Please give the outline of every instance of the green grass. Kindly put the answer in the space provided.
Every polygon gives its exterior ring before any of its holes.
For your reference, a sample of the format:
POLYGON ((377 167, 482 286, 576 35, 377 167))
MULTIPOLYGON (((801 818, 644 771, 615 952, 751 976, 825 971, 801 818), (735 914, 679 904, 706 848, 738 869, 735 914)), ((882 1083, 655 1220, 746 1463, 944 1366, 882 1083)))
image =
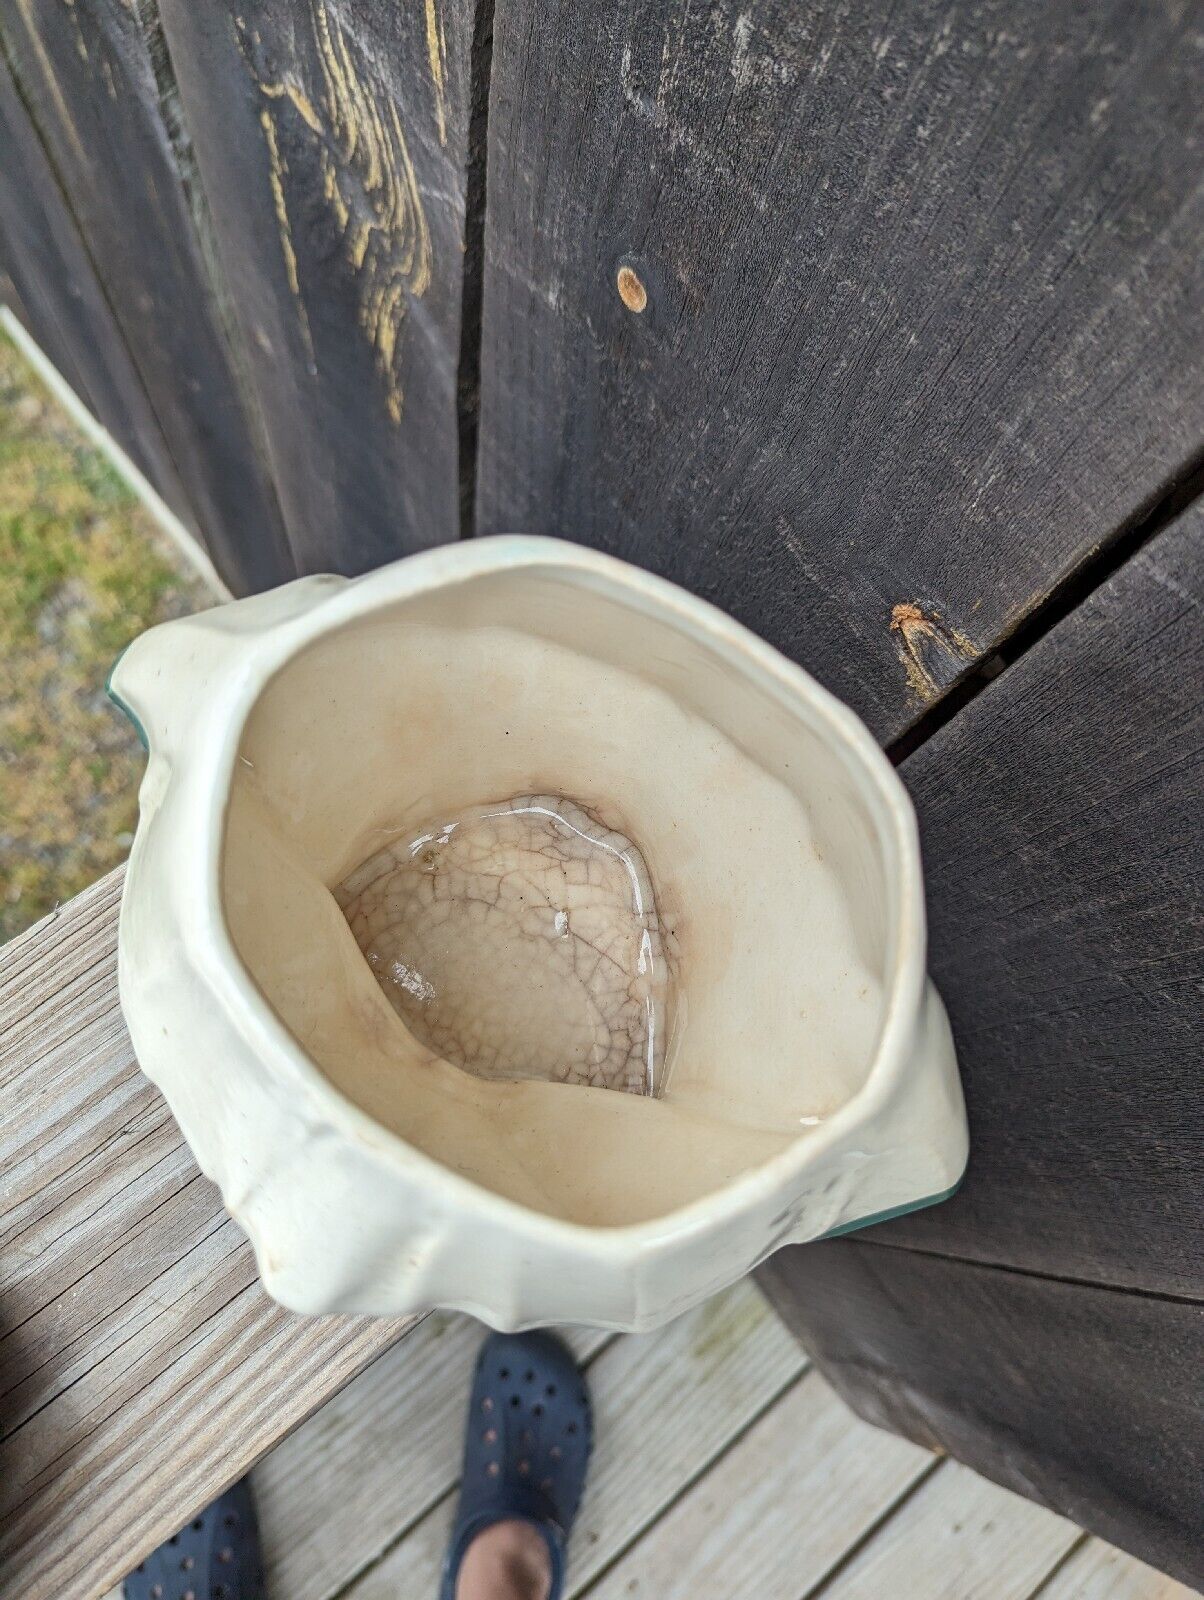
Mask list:
POLYGON ((80 435, 7 338, 0 333, 0 941, 10 938, 124 859, 136 820, 136 795, 144 757, 134 732, 103 695, 105 678, 116 654, 148 625, 213 603, 203 584, 182 568, 181 560, 105 457, 80 435))

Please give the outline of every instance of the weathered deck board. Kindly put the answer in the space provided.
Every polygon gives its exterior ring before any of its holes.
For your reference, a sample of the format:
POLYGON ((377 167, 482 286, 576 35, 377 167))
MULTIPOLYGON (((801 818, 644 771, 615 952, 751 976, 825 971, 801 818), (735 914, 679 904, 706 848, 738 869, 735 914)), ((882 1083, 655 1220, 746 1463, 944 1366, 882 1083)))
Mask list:
POLYGON ((237 311, 287 525, 302 571, 361 572, 413 550, 459 536, 460 470, 457 409, 473 8, 470 0, 430 0, 424 5, 366 6, 347 0, 274 1, 249 9, 233 1, 161 0, 163 22, 199 167, 212 207, 219 255, 238 292, 237 311))
MULTIPOLYGON (((618 1554, 656 1520, 675 1497, 706 1472, 712 1461, 798 1377, 806 1360, 751 1284, 742 1284, 654 1334, 624 1337, 609 1345, 589 1369, 596 1424, 595 1458, 570 1549, 568 1597, 579 1596, 618 1554)), ((384 1558, 345 1592, 345 1600, 390 1600, 434 1594, 455 1507, 454 1483, 435 1507, 405 1532, 384 1558)), ((457 1401, 463 1406, 467 1370, 456 1382, 457 1401)))
POLYGON ((1061 1282, 846 1238, 782 1251, 761 1270, 761 1282, 790 1325, 801 1331, 820 1369, 862 1416, 931 1447, 942 1448, 992 1479, 1057 1511, 1188 1582, 1204 1586, 1204 1550, 1200 1538, 1200 1492, 1204 1479, 1204 1306, 1061 1282))
POLYGON ((1025 1499, 979 1477, 957 1463, 948 1463, 930 1477, 822 1593, 824 1600, 880 1600, 885 1594, 905 1594, 909 1600, 1026 1600, 1081 1536, 1073 1525, 1025 1499))
POLYGON ((685 8, 654 0, 616 9, 579 0, 497 0, 491 101, 478 530, 556 533, 629 557, 720 603, 832 686, 888 741, 1180 473, 1204 443, 1204 366, 1184 359, 1201 322, 1204 176, 1199 123, 1200 5, 1070 7, 974 0, 950 6, 732 0, 685 8), (616 288, 624 264, 642 279, 647 307, 629 311, 616 288))
POLYGON ((766 1409, 803 1373, 807 1358, 753 1284, 743 1282, 657 1333, 622 1338, 599 1358, 592 1375, 599 1442, 571 1547, 573 1595, 582 1592, 628 1542, 637 1537, 766 1409))
POLYGON ((1087 1539, 1038 1592, 1038 1600, 1198 1600, 1198 1593, 1129 1556, 1096 1540, 1087 1539))
POLYGON ((250 1247, 223 1211, 216 1191, 198 1173, 164 1104, 138 1070, 118 1010, 115 971, 118 872, 0 952, 0 1526, 0 1597, 69 1600, 98 1594, 406 1330, 407 1323, 348 1318, 297 1319, 267 1300, 258 1284, 250 1247))
MULTIPOLYGON (((125 348, 140 378, 188 500, 191 521, 222 575, 236 592, 267 586, 295 574, 273 489, 256 446, 256 411, 240 381, 239 355, 224 323, 225 286, 218 284, 206 252, 204 199, 187 172, 187 132, 175 121, 174 87, 155 21, 155 7, 114 4, 107 0, 4 0, 0 7, 0 38, 54 175, 79 229, 125 348)), ((65 285, 46 285, 57 303, 65 296, 65 285)), ((104 333, 107 318, 97 317, 98 333, 104 333)))
MULTIPOLYGON (((446 1494, 459 1477, 466 1391, 485 1329, 468 1317, 435 1313, 378 1360, 268 1455, 253 1472, 253 1486, 261 1523, 268 1594, 293 1600, 331 1600, 446 1494)), ((594 1331, 565 1332, 579 1359, 589 1359, 611 1336, 594 1331)))
MULTIPOLYGON (((692 1600, 711 1595, 728 1600, 795 1600, 818 1583, 936 1463, 928 1452, 856 1421, 817 1373, 809 1373, 619 1560, 589 1592, 591 1600, 692 1600)), ((883 1587, 881 1593, 909 1593, 896 1584, 883 1587)))
MULTIPOLYGON (((854 1418, 815 1372, 799 1380, 798 1355, 776 1374, 785 1387, 765 1406, 766 1356, 784 1332, 746 1283, 656 1335, 617 1338, 588 1364, 598 1423, 595 1461, 570 1556, 567 1593, 585 1600, 743 1600, 823 1600, 842 1593, 846 1573, 859 1592, 908 1600, 1197 1600, 1195 1593, 996 1486, 854 1418)), ((465 1400, 480 1328, 459 1316, 429 1319, 399 1347, 387 1353, 261 1463, 253 1477, 268 1563, 268 1595, 296 1600, 431 1600, 451 1521, 465 1400), (412 1514, 434 1494, 439 1503, 415 1524, 412 1514)), ((599 1335, 571 1335, 579 1353, 594 1349, 599 1335)))

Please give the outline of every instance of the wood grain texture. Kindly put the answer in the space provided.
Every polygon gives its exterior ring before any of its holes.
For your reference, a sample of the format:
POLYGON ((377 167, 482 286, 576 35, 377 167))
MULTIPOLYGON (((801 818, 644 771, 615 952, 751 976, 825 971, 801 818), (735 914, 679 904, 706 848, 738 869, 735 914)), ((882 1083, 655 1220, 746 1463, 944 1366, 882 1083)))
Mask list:
POLYGON ((162 1099, 137 1069, 118 1008, 115 971, 118 872, 0 953, 0 1597, 77 1600, 100 1593, 405 1331, 409 1323, 385 1320, 294 1317, 267 1300, 259 1286, 250 1247, 223 1210, 216 1190, 200 1176, 162 1099))
POLYGON ((359 0, 276 0, 250 9, 228 0, 198 7, 189 0, 162 0, 163 20, 227 278, 238 286, 237 306, 276 480, 301 570, 361 571, 460 534, 457 393, 473 7, 469 0, 426 0, 426 5, 378 6, 359 0))
POLYGON ((997 0, 908 5, 731 0, 705 6, 497 0, 491 101, 478 530, 561 534, 631 558, 720 603, 807 667, 857 709, 884 741, 897 734, 1180 471, 1204 439, 1204 364, 1183 358, 1199 341, 1204 183, 1199 131, 1200 5, 1065 7, 997 0), (624 266, 640 280, 647 307, 629 311, 616 282, 624 266))
POLYGON ((1037 1600, 1199 1600, 1198 1592, 1119 1551, 1090 1538, 1082 1544, 1038 1592, 1037 1600))
POLYGON ((1054 1510, 1196 1588, 1204 1582, 1199 1510, 1204 1479, 1204 1306, 1045 1279, 847 1239, 786 1249, 761 1269, 761 1283, 790 1325, 800 1332, 823 1373, 861 1416, 931 1447, 943 1449, 987 1477, 1054 1510))
POLYGON ((1027 1600, 1081 1536, 1072 1524, 950 1462, 930 1477, 824 1591, 825 1600, 879 1600, 886 1594, 904 1594, 911 1600, 1027 1600))
POLYGON ((85 244, 70 213, 44 149, 5 62, 0 60, 0 251, 19 306, 14 306, 33 338, 173 510, 191 525, 192 510, 143 384, 98 281, 85 244))
MULTIPOLYGON (((585 1494, 569 1546, 567 1600, 584 1595, 627 1545, 644 1533, 801 1374, 806 1360, 752 1285, 744 1282, 653 1334, 623 1337, 608 1345, 589 1367, 589 1384, 595 1412, 595 1448, 585 1494)), ((340 1595, 340 1600, 382 1600, 434 1595, 454 1515, 457 1494, 453 1483, 440 1501, 398 1539, 379 1562, 340 1595)), ((894 1441, 885 1441, 889 1451, 906 1452, 894 1441)), ((456 1386, 463 1403, 464 1378, 456 1386)))
POLYGON ((951 1203, 875 1230, 874 1239, 1074 1278, 1204 1299, 1204 1218, 1200 1203, 1204 1129, 1198 1067, 1204 1056, 1204 1018, 1197 1000, 1204 981, 1204 852, 1200 824, 1204 766, 1204 503, 1197 502, 919 750, 902 768, 920 815, 930 910, 931 968, 952 1017, 971 1121, 971 1159, 964 1187, 951 1203))
POLYGON ((166 120, 174 115, 168 68, 153 52, 158 47, 152 3, 140 7, 117 0, 4 0, 0 7, 0 37, 23 98, 79 229, 130 358, 138 371, 188 499, 192 522, 222 576, 236 593, 267 586, 295 574, 272 487, 253 445, 255 420, 243 394, 196 221, 202 198, 186 192, 180 162, 187 134, 166 120))
MULTIPOLYGON (((702 1596, 722 1596, 724 1600, 795 1600, 812 1591, 913 1485, 937 1464, 927 1452, 855 1421, 818 1373, 810 1372, 734 1444, 727 1454, 659 1519, 590 1590, 590 1600, 695 1600, 702 1596)), ((880 1591, 920 1600, 920 1594, 894 1582, 880 1591)))
POLYGON ((734 1286, 658 1332, 624 1337, 605 1350, 590 1370, 598 1444, 570 1545, 571 1595, 584 1594, 626 1545, 640 1536, 765 1411, 771 1409, 807 1367, 806 1357, 754 1285, 749 1281, 734 1286))

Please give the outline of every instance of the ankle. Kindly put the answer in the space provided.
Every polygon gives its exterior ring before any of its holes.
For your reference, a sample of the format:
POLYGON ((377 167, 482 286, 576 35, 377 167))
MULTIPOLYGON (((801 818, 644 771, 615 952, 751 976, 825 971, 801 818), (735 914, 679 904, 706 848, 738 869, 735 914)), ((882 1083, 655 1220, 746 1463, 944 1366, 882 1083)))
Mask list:
POLYGON ((456 1583, 455 1600, 548 1600, 551 1588, 552 1568, 547 1542, 537 1528, 519 1519, 508 1519, 490 1525, 474 1538, 463 1557, 456 1583))

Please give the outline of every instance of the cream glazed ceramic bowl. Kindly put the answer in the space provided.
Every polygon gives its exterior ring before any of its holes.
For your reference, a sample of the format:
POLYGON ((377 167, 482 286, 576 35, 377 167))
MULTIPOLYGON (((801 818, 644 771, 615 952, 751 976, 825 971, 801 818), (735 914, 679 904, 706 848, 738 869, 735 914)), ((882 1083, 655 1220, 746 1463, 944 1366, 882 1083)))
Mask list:
POLYGON ((149 631, 119 659, 109 691, 141 728, 150 753, 120 919, 120 999, 141 1066, 164 1093, 200 1164, 252 1241, 267 1291, 295 1311, 394 1313, 457 1307, 507 1330, 556 1320, 632 1330, 656 1326, 735 1280, 781 1245, 829 1236, 944 1198, 959 1182, 968 1151, 965 1113, 946 1014, 926 974, 923 896, 915 818, 899 780, 859 720, 801 670, 716 609, 648 574, 586 549, 544 538, 498 537, 442 547, 354 580, 316 576, 149 631), (641 974, 653 918, 659 970, 654 1053, 648 984, 633 977, 623 996, 642 995, 640 1049, 659 1096, 497 1073, 497 1036, 518 1027, 522 1052, 576 1050, 579 1029, 619 1027, 595 993, 547 978, 548 951, 580 973, 587 922, 554 907, 546 883, 520 913, 538 937, 518 939, 446 869, 458 917, 430 947, 438 980, 393 960, 397 989, 363 943, 346 888, 383 847, 435 874, 458 817, 548 816, 569 837, 557 807, 639 858, 641 974), (440 1033, 422 1032, 427 1004, 444 1006, 440 1033), (485 1040, 493 1069, 466 1059, 485 1040))

